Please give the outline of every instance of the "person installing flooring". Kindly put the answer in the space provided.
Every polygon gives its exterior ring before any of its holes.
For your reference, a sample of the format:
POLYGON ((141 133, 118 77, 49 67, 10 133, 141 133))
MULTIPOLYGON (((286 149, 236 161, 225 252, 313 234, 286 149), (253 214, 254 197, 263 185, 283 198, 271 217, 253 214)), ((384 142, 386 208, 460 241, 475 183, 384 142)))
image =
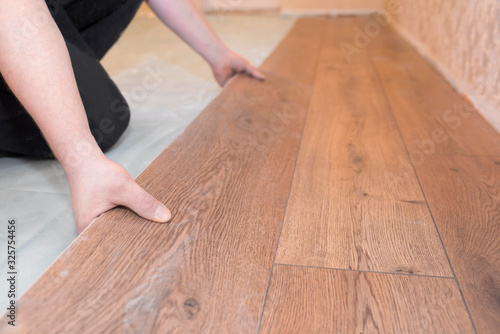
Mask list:
MULTIPOLYGON (((76 227, 79 233, 101 214, 117 206, 125 206, 147 219, 158 222, 167 222, 172 217, 169 209, 141 188, 123 167, 108 159, 103 153, 116 143, 127 127, 130 117, 130 110, 123 96, 103 68, 99 61, 117 40, 142 4, 142 0, 18 0, 3 4, 0 15, 0 156, 15 156, 41 158, 56 158, 61 163, 69 182, 76 227)), ((265 76, 242 57, 229 49, 216 35, 189 0, 148 0, 148 4, 162 21, 208 62, 218 83, 223 87, 236 73, 243 73, 260 80, 265 76)))

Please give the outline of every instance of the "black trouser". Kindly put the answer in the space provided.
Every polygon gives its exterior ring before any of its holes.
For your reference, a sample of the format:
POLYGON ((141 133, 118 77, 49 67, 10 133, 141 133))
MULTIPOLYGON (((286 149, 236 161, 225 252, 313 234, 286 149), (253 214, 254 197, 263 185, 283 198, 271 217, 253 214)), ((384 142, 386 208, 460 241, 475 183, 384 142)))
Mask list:
MULTIPOLYGON (((105 151, 116 143, 125 130, 129 122, 130 114, 129 108, 123 96, 100 64, 100 60, 116 41, 132 19, 143 0, 46 0, 48 7, 64 38, 67 45, 79 91, 85 108, 91 131, 102 150, 105 151)), ((34 121, 13 94, 0 75, 0 156, 27 156, 43 158, 52 158, 53 154, 34 121)))

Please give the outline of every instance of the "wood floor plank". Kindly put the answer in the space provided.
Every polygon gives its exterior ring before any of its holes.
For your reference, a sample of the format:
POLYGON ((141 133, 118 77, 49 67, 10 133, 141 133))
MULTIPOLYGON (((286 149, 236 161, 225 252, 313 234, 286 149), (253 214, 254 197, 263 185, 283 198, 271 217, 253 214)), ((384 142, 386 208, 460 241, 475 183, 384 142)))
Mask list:
POLYGON ((286 78, 298 82, 308 85, 312 85, 316 71, 317 59, 321 51, 326 25, 326 19, 316 18, 317 19, 303 18, 299 18, 290 32, 284 39, 273 54, 262 64, 261 69, 272 72, 286 78))
POLYGON ((452 265, 475 324, 479 333, 500 333, 500 158, 476 157, 458 157, 432 156, 423 164, 417 168, 417 172, 452 265))
POLYGON ((384 29, 379 37, 376 37, 367 49, 373 59, 387 96, 413 160, 417 164, 421 163, 430 154, 457 155, 479 155, 500 156, 500 135, 463 96, 458 93, 415 49, 405 49, 400 52, 394 52, 394 48, 389 49, 384 47, 386 39, 391 39, 402 44, 407 43, 393 29, 384 29))
POLYGON ((446 334, 451 333, 474 333, 470 320, 457 287, 453 279, 408 276, 325 269, 284 266, 278 266, 274 268, 272 280, 261 326, 260 334, 271 333, 432 333, 446 334))
MULTIPOLYGON (((269 72, 264 83, 243 76, 236 78, 136 180, 140 185, 172 209, 173 216, 170 224, 158 224, 147 221, 124 209, 117 208, 105 214, 86 229, 25 294, 18 302, 19 321, 15 331, 25 333, 111 333, 122 332, 141 333, 156 332, 229 333, 256 332, 288 195, 306 113, 311 93, 311 87, 269 72)), ((294 47, 293 40, 270 56, 281 58, 275 69, 278 74, 287 73, 279 67, 292 68, 280 53, 294 47)), ((301 59, 308 62, 316 57, 317 48, 302 51, 301 59)), ((297 70, 297 79, 309 76, 299 72, 314 69, 314 62, 310 62, 307 68, 297 70)), ((0 332, 6 330, 6 322, 0 322, 0 332)), ((304 23, 310 33, 316 31, 304 23)))
POLYGON ((368 56, 349 63, 344 59, 338 48, 339 42, 345 37, 337 35, 353 30, 354 19, 335 19, 329 23, 326 34, 324 49, 318 68, 313 95, 299 154, 276 259, 277 263, 361 270, 395 272, 442 276, 452 276, 451 271, 416 177, 377 76, 368 56))

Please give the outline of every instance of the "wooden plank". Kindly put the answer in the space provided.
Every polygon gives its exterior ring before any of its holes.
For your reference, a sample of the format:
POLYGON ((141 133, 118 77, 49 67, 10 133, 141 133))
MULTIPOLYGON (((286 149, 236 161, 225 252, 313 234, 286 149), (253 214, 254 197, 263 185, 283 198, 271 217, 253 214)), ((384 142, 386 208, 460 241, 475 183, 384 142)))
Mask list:
POLYGON ((401 52, 395 52, 391 49, 384 48, 384 39, 392 39, 402 44, 407 43, 393 29, 383 29, 380 38, 375 38, 373 42, 367 49, 374 61, 379 76, 401 131, 414 163, 419 164, 429 155, 435 154, 454 155, 481 155, 500 156, 500 135, 463 96, 458 93, 415 49, 406 49, 401 52))
POLYGON ((326 19, 318 19, 302 18, 297 20, 295 25, 290 32, 266 61, 262 64, 261 69, 265 71, 269 71, 295 81, 308 85, 313 85, 316 70, 317 60, 321 51, 326 23, 326 19))
POLYGON ((476 157, 458 157, 432 156, 423 164, 417 168, 417 172, 452 265, 475 324, 479 333, 500 333, 500 158, 476 157))
MULTIPOLYGON (((172 209, 173 216, 170 224, 158 224, 147 221, 124 209, 115 209, 105 214, 85 230, 18 302, 19 326, 13 329, 18 332, 43 333, 188 332, 203 332, 226 333, 255 332, 263 304, 300 140, 311 91, 310 87, 268 72, 266 82, 260 82, 244 77, 237 77, 137 179, 138 183, 172 209)), ((278 74, 288 74, 279 67, 292 68, 277 50, 273 55, 284 61, 275 68, 278 74)), ((302 50, 301 58, 305 61, 315 57, 316 48, 302 50)), ((1 322, 0 331, 6 330, 6 322, 1 322)))
POLYGON ((329 269, 307 268, 279 265, 274 268, 272 281, 265 307, 260 333, 420 333, 475 333, 457 287, 453 279, 421 277, 333 270, 329 269))
POLYGON ((337 32, 353 31, 354 19, 337 19, 329 23, 322 57, 319 64, 313 95, 299 155, 276 259, 277 263, 374 271, 399 272, 427 275, 448 276, 452 275, 443 249, 406 151, 375 72, 367 55, 348 64, 343 58, 338 46, 342 37, 338 38, 337 32))

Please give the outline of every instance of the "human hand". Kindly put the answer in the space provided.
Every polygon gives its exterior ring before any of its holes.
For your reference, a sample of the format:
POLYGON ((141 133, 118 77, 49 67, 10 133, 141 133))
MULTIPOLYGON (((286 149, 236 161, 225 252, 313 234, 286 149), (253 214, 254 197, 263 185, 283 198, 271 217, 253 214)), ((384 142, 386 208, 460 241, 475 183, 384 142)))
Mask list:
POLYGON ((92 158, 86 159, 77 166, 66 171, 71 191, 75 223, 79 234, 96 218, 103 213, 117 206, 121 205, 129 208, 144 218, 158 222, 167 222, 171 217, 171 213, 165 206, 144 190, 137 184, 123 167, 102 155, 96 158, 92 158))
POLYGON ((246 74, 259 80, 264 80, 265 76, 256 68, 249 63, 249 61, 244 58, 231 50, 227 50, 226 52, 217 58, 217 60, 211 65, 214 76, 216 80, 221 87, 225 86, 228 81, 235 75, 240 73, 242 74, 246 74))

